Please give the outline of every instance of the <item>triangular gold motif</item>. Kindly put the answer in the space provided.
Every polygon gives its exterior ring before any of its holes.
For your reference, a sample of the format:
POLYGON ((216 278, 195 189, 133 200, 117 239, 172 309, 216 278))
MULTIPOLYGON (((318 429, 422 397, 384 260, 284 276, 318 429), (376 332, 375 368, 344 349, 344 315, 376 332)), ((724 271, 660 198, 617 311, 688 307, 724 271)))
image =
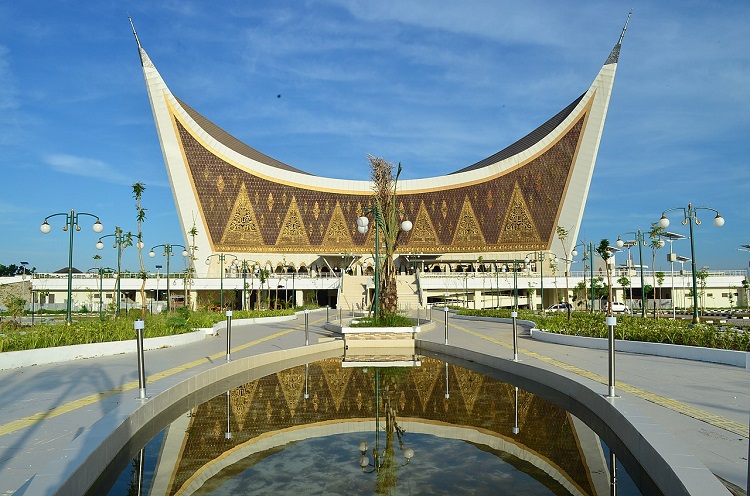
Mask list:
POLYGON ((485 239, 479 222, 476 217, 468 197, 465 197, 455 230, 452 245, 454 246, 471 247, 475 249, 479 249, 485 246, 485 239))
POLYGON ((232 390, 230 397, 230 403, 233 415, 232 419, 236 422, 240 431, 243 431, 247 415, 253 402, 254 396, 258 386, 258 381, 252 381, 232 390))
POLYGON ((295 197, 293 196, 281 227, 276 243, 277 246, 308 246, 310 243, 304 222, 295 197))
POLYGON ((342 246, 349 246, 353 245, 353 241, 350 228, 347 222, 340 204, 337 201, 335 206, 323 238, 323 247, 332 247, 338 249, 342 246))
POLYGON ((537 243, 541 242, 537 229, 534 223, 528 206, 525 201, 519 185, 516 183, 503 219, 500 219, 501 230, 499 236, 498 243, 537 243))
POLYGON ((340 361, 333 361, 329 360, 322 364, 323 375, 334 403, 335 409, 338 413, 340 409, 352 374, 353 368, 343 368, 340 361))
POLYGON ((429 400, 435 387, 442 375, 440 369, 435 366, 430 367, 416 367, 411 370, 411 376, 414 381, 417 395, 419 397, 423 413, 426 412, 429 400))
POLYGON ((459 367, 455 367, 454 372, 458 381, 458 388, 463 398, 468 413, 473 413, 473 407, 480 393, 482 385, 484 381, 484 376, 475 372, 459 367))
POLYGON ((264 244, 259 228, 259 225, 249 198, 247 192, 244 182, 243 182, 238 193, 227 225, 221 240, 221 244, 259 246, 264 244))
POLYGON ((305 377, 305 366, 299 366, 276 373, 291 416, 294 417, 297 405, 303 394, 305 377))
POLYGON ((413 228, 409 240, 409 246, 438 246, 440 243, 434 226, 424 203, 422 200, 418 212, 413 224, 413 228))

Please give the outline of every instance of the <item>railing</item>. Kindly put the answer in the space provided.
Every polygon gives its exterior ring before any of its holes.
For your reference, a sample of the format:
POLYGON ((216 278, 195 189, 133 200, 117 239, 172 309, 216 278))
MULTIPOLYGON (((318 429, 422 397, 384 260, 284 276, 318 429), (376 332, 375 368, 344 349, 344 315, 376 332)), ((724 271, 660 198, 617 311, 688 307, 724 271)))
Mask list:
MULTIPOLYGON (((420 274, 420 278, 455 278, 459 279, 468 278, 497 278, 504 279, 513 277, 513 272, 496 272, 425 272, 420 274)), ((746 270, 716 270, 712 271, 707 271, 709 277, 742 277, 746 276, 746 270)), ((691 273, 688 268, 683 271, 675 270, 656 271, 646 270, 643 271, 644 277, 652 277, 654 273, 662 273, 666 276, 676 276, 687 275, 691 273)), ((612 273, 612 277, 618 277, 622 275, 626 275, 629 271, 634 274, 640 275, 639 269, 635 268, 625 269, 618 268, 612 273)), ((540 275, 537 272, 517 271, 517 278, 534 278, 539 279, 540 275)), ((568 274, 570 278, 590 278, 590 271, 572 271, 568 274)), ((565 273, 552 274, 544 273, 544 279, 556 278, 565 278, 565 273)), ((593 277, 601 277, 606 278, 606 273, 596 270, 593 277)))

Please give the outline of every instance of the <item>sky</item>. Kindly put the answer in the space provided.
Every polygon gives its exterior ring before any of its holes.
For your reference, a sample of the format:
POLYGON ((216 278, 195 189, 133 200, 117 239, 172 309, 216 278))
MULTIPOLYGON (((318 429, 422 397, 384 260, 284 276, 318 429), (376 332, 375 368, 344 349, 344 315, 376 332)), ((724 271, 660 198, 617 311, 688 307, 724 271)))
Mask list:
MULTIPOLYGON (((143 2, 42 0, 33 2, 1 2, 0 13, 0 264, 28 263, 42 273, 67 267, 69 235, 62 231, 66 215, 49 218, 52 231, 44 236, 38 229, 47 215, 76 211, 82 229, 74 235, 73 266, 84 271, 97 265, 94 255, 101 254, 103 266, 116 266, 116 251, 110 243, 99 253, 89 213, 99 216, 108 235, 117 227, 137 231, 133 183, 144 182, 145 246, 187 243, 178 221, 128 16, 132 16, 141 43, 173 94, 237 138, 276 159, 318 176, 369 180, 368 153, 403 164, 403 178, 423 178, 451 173, 503 149, 547 120, 587 90, 618 39, 630 9, 634 11, 625 35, 610 103, 578 241, 633 239, 632 231, 645 230, 671 207, 669 231, 688 235, 688 227, 681 224, 688 203, 717 209, 727 222, 719 229, 712 224, 713 211, 697 210, 701 225, 695 228, 696 263, 711 270, 748 268, 750 253, 736 249, 749 242, 750 72, 747 27, 750 23, 750 3, 742 0, 717 3, 691 0, 617 2, 596 0, 524 1, 274 0, 206 2, 195 0, 143 2)), ((137 250, 126 248, 122 269, 139 270, 137 250)), ((674 241, 674 252, 690 258, 689 240, 674 241)), ((657 269, 668 270, 666 248, 658 257, 657 269)), ((145 257, 146 270, 153 271, 158 260, 145 257)))

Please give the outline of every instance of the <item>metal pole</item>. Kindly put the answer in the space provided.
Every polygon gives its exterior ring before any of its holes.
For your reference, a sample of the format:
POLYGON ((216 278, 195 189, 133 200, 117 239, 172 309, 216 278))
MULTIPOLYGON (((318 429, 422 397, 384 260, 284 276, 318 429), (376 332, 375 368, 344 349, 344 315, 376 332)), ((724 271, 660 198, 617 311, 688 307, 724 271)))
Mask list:
POLYGON ((227 310, 226 313, 227 320, 226 341, 226 361, 229 362, 231 353, 231 334, 232 314, 232 310, 227 310))
POLYGON ((594 254, 593 243, 591 242, 589 243, 590 269, 590 285, 591 311, 593 314, 594 310, 594 301, 595 297, 594 290, 594 254))
POLYGON ((545 313, 545 306, 543 296, 544 287, 543 280, 544 255, 544 253, 540 251, 540 259, 541 263, 540 268, 540 287, 541 285, 540 293, 540 297, 542 312, 545 313))
POLYGON ((609 389, 607 397, 612 398, 616 398, 615 389, 615 336, 614 331, 616 324, 616 317, 612 316, 608 316, 606 319, 606 323, 608 327, 608 338, 609 360, 609 389))
POLYGON ((116 241, 116 245, 118 249, 118 275, 116 283, 117 293, 117 301, 116 316, 120 317, 121 295, 121 263, 122 247, 120 234, 121 230, 119 227, 116 227, 115 236, 116 241))
POLYGON ((614 453, 610 450, 610 496, 616 496, 617 492, 617 488, 616 465, 616 457, 614 453))
POLYGON ((139 399, 146 399, 146 383, 144 359, 143 334, 144 324, 144 320, 136 320, 134 323, 134 328, 137 334, 137 351, 138 369, 139 391, 139 399))
POLYGON ((67 225, 69 232, 69 252, 68 275, 68 281, 67 296, 68 296, 66 308, 66 321, 69 326, 72 322, 72 274, 73 234, 76 223, 74 210, 72 209, 67 221, 67 225))
POLYGON ((514 358, 513 360, 517 362, 518 361, 518 345, 517 322, 517 318, 518 314, 517 311, 512 311, 511 314, 512 320, 513 340, 514 358))
POLYGON ((644 319, 646 315, 646 301, 645 284, 644 280, 642 247, 644 242, 642 233, 640 229, 637 232, 637 240, 639 248, 639 261, 640 269, 641 293, 641 315, 644 319))
POLYGON ((376 211, 374 216, 375 224, 375 252, 374 257, 375 261, 374 282, 375 287, 374 290, 374 304, 375 308, 374 310, 375 320, 378 321, 379 315, 379 230, 378 211, 376 211))
POLYGON ((448 322, 449 310, 447 306, 447 304, 444 308, 444 331, 445 337, 444 341, 447 346, 448 344, 448 326, 449 326, 448 322))
POLYGON ((169 314, 171 311, 171 302, 170 279, 170 268, 171 248, 169 244, 166 244, 165 247, 166 266, 167 272, 166 276, 167 288, 167 310, 169 314))
POLYGON ((514 309, 518 310, 518 292, 517 277, 517 273, 518 267, 517 260, 513 260, 514 266, 514 309))
POLYGON ((448 362, 445 362, 445 392, 444 396, 446 400, 450 398, 449 389, 449 376, 448 374, 449 370, 448 366, 448 362))
POLYGON ((518 408, 519 390, 517 386, 514 389, 514 426, 512 429, 512 433, 515 435, 520 433, 520 430, 518 426, 518 408))
POLYGON ((223 301, 223 285, 224 263, 224 254, 220 254, 219 256, 220 262, 220 307, 223 311, 224 308, 223 301))
POLYGON ((305 324, 305 346, 309 345, 309 310, 305 308, 304 312, 305 324))
POLYGON ((309 365, 307 362, 305 365, 305 386, 304 399, 309 399, 308 385, 309 377, 309 365))
POLYGON ((698 291, 696 272, 696 267, 694 243, 693 224, 693 219, 694 215, 691 204, 688 207, 688 216, 691 250, 691 259, 693 289, 693 314, 692 323, 695 324, 701 322, 698 314, 698 291))
POLYGON ((102 299, 103 293, 102 295, 103 277, 103 270, 100 266, 99 271, 99 313, 100 319, 101 319, 103 315, 102 314, 103 309, 102 305, 103 301, 102 299))
POLYGON ((230 390, 227 390, 226 395, 226 404, 227 422, 227 426, 225 434, 225 439, 231 439, 232 437, 230 422, 231 418, 230 416, 231 410, 230 390))
POLYGON ((328 305, 326 305, 326 323, 329 323, 330 321, 329 316, 329 312, 330 306, 328 305))

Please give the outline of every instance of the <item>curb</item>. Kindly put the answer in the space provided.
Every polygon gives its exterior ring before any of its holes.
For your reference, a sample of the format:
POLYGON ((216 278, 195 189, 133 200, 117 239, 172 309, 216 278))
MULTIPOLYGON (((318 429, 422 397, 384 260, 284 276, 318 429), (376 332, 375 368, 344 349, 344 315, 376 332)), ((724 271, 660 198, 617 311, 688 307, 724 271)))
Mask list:
MULTIPOLYGON (((746 368, 750 373, 750 354, 742 351, 727 350, 690 346, 622 340, 615 340, 615 351, 682 359, 727 365, 746 368)), ((534 328, 530 330, 531 338, 541 341, 584 348, 608 350, 608 340, 604 338, 595 338, 552 333, 539 329, 534 328)))
MULTIPOLYGON (((130 340, 75 345, 0 353, 0 370, 6 370, 38 365, 52 364, 74 360, 91 358, 137 352, 137 343, 134 339, 130 340)), ((217 335, 219 331, 226 330, 226 320, 214 324, 213 328, 201 328, 189 333, 172 336, 167 336, 144 339, 144 351, 183 345, 201 341, 208 335, 217 335)), ((261 323, 271 323, 297 319, 296 315, 255 318, 249 319, 238 319, 233 321, 233 325, 249 325, 261 323)))

